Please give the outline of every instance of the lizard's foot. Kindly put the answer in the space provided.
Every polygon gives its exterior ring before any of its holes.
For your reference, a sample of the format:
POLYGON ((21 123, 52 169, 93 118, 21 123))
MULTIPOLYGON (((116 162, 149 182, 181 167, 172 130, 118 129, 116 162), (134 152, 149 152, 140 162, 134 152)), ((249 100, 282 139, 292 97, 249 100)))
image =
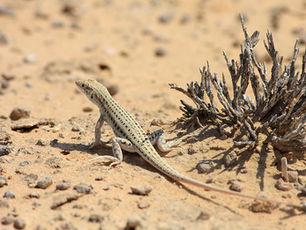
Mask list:
POLYGON ((117 165, 121 163, 121 162, 118 158, 111 156, 100 156, 93 158, 88 161, 94 161, 100 159, 104 160, 105 159, 109 160, 109 161, 113 163, 110 164, 110 168, 117 165))

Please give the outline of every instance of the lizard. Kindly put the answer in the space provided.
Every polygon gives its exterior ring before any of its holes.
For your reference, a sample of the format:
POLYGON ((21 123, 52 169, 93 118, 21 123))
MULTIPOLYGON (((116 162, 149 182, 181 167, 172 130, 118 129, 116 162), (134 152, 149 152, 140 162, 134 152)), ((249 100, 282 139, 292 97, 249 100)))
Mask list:
POLYGON ((147 162, 156 169, 169 177, 175 181, 189 184, 200 187, 204 189, 250 199, 267 201, 279 204, 279 201, 261 197, 257 197, 225 189, 207 184, 183 175, 174 169, 162 159, 155 149, 153 145, 157 145, 157 148, 162 152, 169 152, 173 146, 165 141, 162 130, 154 131, 149 137, 145 132, 140 125, 132 115, 122 107, 118 103, 109 93, 106 87, 95 80, 89 79, 87 80, 78 80, 75 82, 78 87, 100 110, 100 116, 95 127, 95 141, 89 148, 94 148, 98 146, 103 145, 101 139, 101 129, 104 121, 110 125, 115 135, 111 140, 112 142, 113 157, 108 155, 96 157, 92 160, 101 159, 106 159, 111 161, 110 167, 120 164, 123 159, 122 149, 129 152, 136 152, 147 162))

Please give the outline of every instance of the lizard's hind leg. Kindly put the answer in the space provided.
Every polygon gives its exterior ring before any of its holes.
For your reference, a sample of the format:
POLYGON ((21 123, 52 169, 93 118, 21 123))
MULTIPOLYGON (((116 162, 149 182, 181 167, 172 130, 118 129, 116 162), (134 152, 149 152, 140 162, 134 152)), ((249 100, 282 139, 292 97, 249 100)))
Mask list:
POLYGON ((155 131, 149 136, 150 141, 152 145, 156 145, 158 149, 159 150, 164 153, 166 153, 170 152, 173 148, 177 146, 178 143, 175 141, 167 142, 164 137, 163 134, 163 130, 160 129, 155 131))
POLYGON ((136 150, 133 144, 128 140, 123 138, 115 137, 113 138, 112 139, 112 146, 113 156, 101 156, 94 158, 89 161, 91 161, 99 159, 106 159, 112 162, 110 165, 110 167, 117 165, 121 163, 123 159, 123 156, 122 149, 127 151, 130 152, 135 152, 136 150))

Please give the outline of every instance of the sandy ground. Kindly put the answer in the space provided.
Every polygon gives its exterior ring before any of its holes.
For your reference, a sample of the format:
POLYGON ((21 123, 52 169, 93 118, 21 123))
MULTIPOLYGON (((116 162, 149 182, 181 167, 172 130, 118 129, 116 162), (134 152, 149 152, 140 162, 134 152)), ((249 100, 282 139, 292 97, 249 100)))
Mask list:
MULTIPOLYGON (((111 169, 100 161, 88 161, 99 154, 111 154, 111 146, 91 151, 87 148, 93 140, 95 123, 99 115, 98 110, 86 97, 77 90, 74 81, 78 79, 101 79, 118 91, 114 97, 120 104, 134 115, 148 133, 162 127, 167 138, 175 138, 179 131, 169 124, 181 116, 179 99, 187 99, 176 91, 170 90, 168 83, 172 82, 183 86, 188 82, 200 79, 199 68, 209 60, 212 72, 227 72, 221 50, 225 50, 230 58, 237 58, 243 36, 239 20, 239 12, 247 16, 246 24, 250 33, 259 29, 261 40, 257 50, 260 59, 265 60, 266 55, 262 41, 268 29, 273 32, 275 43, 285 61, 290 60, 296 38, 302 38, 301 50, 305 48, 306 32, 306 1, 299 0, 285 1, 252 1, 246 0, 218 1, 192 0, 147 1, 133 0, 118 1, 104 0, 73 0, 69 1, 49 0, 0 0, 0 72, 2 76, 0 100, 0 138, 2 148, 0 156, 0 207, 1 229, 125 229, 237 229, 305 229, 305 214, 295 211, 288 213, 284 207, 264 212, 265 208, 259 208, 259 212, 252 211, 253 201, 196 188, 188 185, 183 186, 167 178, 146 163, 136 154, 126 153, 122 165, 111 169), (30 112, 29 118, 12 121, 9 116, 16 106, 21 106, 30 112), (150 186, 153 190, 146 196, 132 194, 131 186, 150 186), (32 130, 13 131, 12 127, 18 122, 24 125, 36 125, 32 130), (151 124, 153 120, 161 121, 162 125, 151 124)), ((182 139, 178 148, 163 158, 181 173, 204 182, 209 181, 216 186, 229 189, 228 180, 237 179, 243 187, 242 193, 256 196, 262 190, 267 197, 297 204, 305 198, 298 196, 299 191, 293 188, 288 191, 281 191, 275 188, 275 184, 281 173, 275 165, 275 155, 271 147, 268 153, 266 161, 262 163, 260 155, 255 152, 243 165, 243 174, 239 164, 233 168, 227 168, 221 163, 223 155, 232 145, 232 139, 221 140, 214 129, 203 131, 199 129, 182 139), (216 167, 210 174, 199 174, 195 167, 202 160, 212 160, 216 167)), ((290 164, 291 170, 300 172, 298 181, 305 184, 305 158, 290 164)), ((108 142, 113 135, 109 126, 105 124, 102 139, 108 142)))

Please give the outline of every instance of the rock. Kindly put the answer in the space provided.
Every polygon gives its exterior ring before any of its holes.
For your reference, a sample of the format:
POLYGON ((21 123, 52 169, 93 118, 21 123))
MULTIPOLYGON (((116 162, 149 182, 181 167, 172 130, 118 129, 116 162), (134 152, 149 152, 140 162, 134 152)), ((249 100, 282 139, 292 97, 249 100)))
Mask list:
POLYGON ((226 156, 224 160, 224 163, 226 167, 228 167, 232 165, 236 162, 237 156, 236 152, 234 151, 231 152, 227 155, 226 156))
POLYGON ((4 193, 3 198, 14 199, 15 199, 15 195, 13 191, 9 190, 8 191, 4 193))
POLYGON ((155 56, 158 57, 163 57, 167 55, 168 53, 166 49, 159 47, 160 48, 156 48, 154 54, 155 52, 155 56))
POLYGON ((25 63, 34 63, 38 60, 37 59, 36 55, 32 54, 28 54, 30 55, 25 56, 23 60, 24 60, 25 63))
POLYGON ((9 225, 13 223, 14 221, 14 217, 10 215, 6 216, 4 216, 1 220, 1 224, 5 225, 9 225))
POLYGON ((54 209, 55 209, 61 206, 74 200, 76 200, 82 196, 78 194, 72 194, 68 193, 70 194, 61 194, 57 196, 54 197, 51 207, 49 208, 54 209))
POLYGON ((197 168, 199 174, 204 173, 208 173, 212 171, 212 164, 209 162, 202 162, 198 164, 197 164, 196 168, 197 168))
POLYGON ((57 184, 56 186, 56 190, 61 190, 61 191, 69 189, 71 185, 69 181, 62 181, 62 182, 57 184))
POLYGON ((298 172, 296 171, 290 171, 286 172, 288 173, 288 179, 290 183, 296 183, 298 180, 298 172))
POLYGON ((48 146, 50 142, 48 142, 50 141, 44 138, 40 138, 37 142, 36 145, 41 146, 48 146))
POLYGON ((52 181, 52 177, 50 176, 44 176, 46 177, 42 177, 37 183, 35 187, 37 188, 44 189, 48 188, 53 182, 52 181))
POLYGON ((89 222, 96 223, 102 223, 104 219, 104 216, 103 216, 99 214, 91 214, 88 219, 89 222))
POLYGON ((23 219, 19 218, 18 218, 14 220, 14 227, 17 229, 24 229, 26 225, 25 221, 23 219))
POLYGON ((10 151, 11 152, 9 148, 5 145, 0 145, 0 156, 9 155, 10 151))
POLYGON ((2 78, 8 81, 14 80, 16 77, 17 76, 13 73, 7 72, 3 72, 2 74, 2 78))
POLYGON ((83 109, 83 112, 92 112, 93 110, 93 108, 88 106, 84 107, 83 107, 82 111, 83 109))
POLYGON ((230 185, 230 190, 236 191, 237 192, 241 192, 243 190, 243 186, 238 180, 234 179, 232 180, 231 180, 228 182, 232 185, 230 185))
POLYGON ((152 187, 147 185, 143 185, 145 186, 132 186, 130 187, 132 192, 132 194, 143 195, 147 195, 152 191, 152 187))
POLYGON ((8 185, 8 181, 6 177, 2 176, 0 176, 0 188, 4 186, 4 185, 8 185))
POLYGON ((279 180, 278 179, 275 185, 276 188, 282 191, 288 191, 292 189, 293 188, 292 184, 286 182, 285 183, 281 177, 279 180))
POLYGON ((78 193, 89 194, 92 190, 93 188, 90 184, 89 186, 85 184, 82 183, 78 185, 75 185, 73 189, 77 191, 78 193))
POLYGON ((141 218, 138 216, 131 216, 133 217, 129 217, 127 220, 126 227, 123 229, 129 230, 133 230, 142 225, 141 222, 141 218))
POLYGON ((30 112, 31 112, 29 109, 22 106, 17 106, 19 107, 15 107, 10 114, 10 116, 9 116, 11 120, 18 120, 22 118, 26 118, 30 116, 30 112))
POLYGON ((170 22, 173 18, 174 14, 172 13, 165 13, 161 15, 160 16, 158 19, 159 22, 165 24, 170 22))

